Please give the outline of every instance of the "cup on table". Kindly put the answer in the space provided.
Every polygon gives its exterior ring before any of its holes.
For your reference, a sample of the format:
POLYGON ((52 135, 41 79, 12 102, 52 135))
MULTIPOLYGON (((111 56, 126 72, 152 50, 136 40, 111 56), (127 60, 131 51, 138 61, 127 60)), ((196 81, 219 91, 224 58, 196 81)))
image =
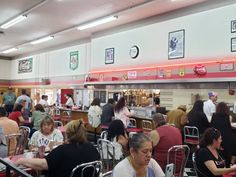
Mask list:
POLYGON ((38 148, 38 152, 39 158, 44 158, 45 154, 45 148, 47 147, 43 146, 39 146, 38 148))

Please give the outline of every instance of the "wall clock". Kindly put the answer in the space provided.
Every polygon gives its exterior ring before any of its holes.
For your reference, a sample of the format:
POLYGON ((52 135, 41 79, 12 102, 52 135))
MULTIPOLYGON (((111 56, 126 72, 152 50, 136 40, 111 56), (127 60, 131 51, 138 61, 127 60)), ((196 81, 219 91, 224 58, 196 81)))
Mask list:
POLYGON ((138 46, 135 45, 131 47, 129 53, 130 57, 133 59, 137 58, 139 54, 139 50, 138 46))

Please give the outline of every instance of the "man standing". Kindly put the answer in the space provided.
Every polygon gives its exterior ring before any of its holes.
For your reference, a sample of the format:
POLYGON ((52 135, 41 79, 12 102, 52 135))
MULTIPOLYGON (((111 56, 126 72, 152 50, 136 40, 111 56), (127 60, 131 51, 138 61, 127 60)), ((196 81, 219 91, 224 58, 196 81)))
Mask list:
POLYGON ((16 96, 14 92, 13 92, 11 87, 9 87, 7 92, 3 95, 3 104, 8 114, 12 112, 14 104, 16 100, 16 96))
POLYGON ((27 97, 26 90, 24 89, 22 89, 22 96, 21 94, 18 98, 17 96, 16 103, 21 104, 23 100, 25 104, 24 103, 24 108, 23 117, 26 119, 28 119, 30 115, 31 106, 32 106, 31 98, 28 96, 27 97))
POLYGON ((103 106, 101 118, 101 124, 104 125, 108 125, 112 122, 112 118, 114 115, 114 101, 115 103, 114 99, 108 99, 108 103, 107 104, 103 106))
POLYGON ((42 95, 41 100, 40 99, 39 104, 41 104, 44 108, 46 113, 49 113, 49 105, 47 101, 48 101, 48 96, 46 95, 42 95))
POLYGON ((217 112, 216 111, 216 108, 217 94, 216 92, 211 91, 208 93, 209 99, 210 100, 205 101, 204 104, 203 110, 207 117, 209 122, 211 122, 211 120, 213 113, 217 112))

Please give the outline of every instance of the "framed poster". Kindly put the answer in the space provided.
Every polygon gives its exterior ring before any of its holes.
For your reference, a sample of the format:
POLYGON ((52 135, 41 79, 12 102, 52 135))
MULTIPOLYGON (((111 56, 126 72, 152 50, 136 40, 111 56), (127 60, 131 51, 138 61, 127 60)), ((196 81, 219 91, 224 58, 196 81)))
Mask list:
POLYGON ((236 32, 236 20, 232 20, 231 23, 231 33, 232 33, 236 32))
POLYGON ((236 52, 236 36, 235 38, 231 38, 231 52, 236 52))
POLYGON ((70 59, 69 66, 71 70, 74 70, 78 68, 79 60, 79 52, 77 51, 72 51, 74 52, 70 52, 70 59))
POLYGON ((184 58, 185 36, 185 30, 183 29, 181 30, 170 32, 169 31, 168 42, 168 59, 173 59, 184 58))
POLYGON ((114 62, 114 48, 109 48, 105 49, 105 64, 113 64, 114 62))
POLYGON ((33 65, 32 67, 33 62, 33 58, 29 58, 27 59, 19 60, 18 63, 18 73, 25 73, 32 72, 32 69, 33 65))

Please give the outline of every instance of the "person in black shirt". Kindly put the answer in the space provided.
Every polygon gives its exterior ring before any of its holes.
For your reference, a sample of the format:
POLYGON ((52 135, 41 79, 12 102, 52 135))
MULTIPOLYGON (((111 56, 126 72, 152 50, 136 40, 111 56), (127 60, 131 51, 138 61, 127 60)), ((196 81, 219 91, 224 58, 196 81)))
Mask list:
POLYGON ((202 138, 200 142, 200 147, 201 147, 196 153, 196 160, 195 158, 198 175, 198 177, 222 177, 222 175, 230 173, 236 171, 236 165, 234 165, 229 168, 225 168, 225 162, 219 151, 220 147, 222 141, 221 134, 217 129, 213 128, 208 128, 204 133, 202 138))
MULTIPOLYGON (((47 170, 46 177, 69 177, 73 168, 80 164, 94 161, 100 159, 100 155, 96 149, 91 143, 87 141, 86 130, 83 124, 82 120, 73 120, 67 124, 66 132, 68 140, 68 143, 59 146, 51 151, 46 157, 41 159, 35 158, 31 159, 21 158, 14 163, 18 166, 21 165, 37 170, 47 170)), ((92 177, 91 171, 87 171, 84 177, 92 177)), ((80 176, 80 171, 78 171, 78 176, 80 176)))
POLYGON ((101 124, 104 125, 108 125, 112 122, 112 118, 114 115, 114 103, 115 103, 114 99, 108 99, 108 103, 107 104, 103 106, 101 118, 101 124))
POLYGON ((203 101, 201 100, 197 100, 194 104, 192 109, 191 110, 187 115, 188 120, 188 122, 189 120, 188 125, 192 126, 196 126, 198 128, 200 135, 202 135, 206 129, 210 127, 210 123, 209 123, 207 118, 203 110, 203 101))

